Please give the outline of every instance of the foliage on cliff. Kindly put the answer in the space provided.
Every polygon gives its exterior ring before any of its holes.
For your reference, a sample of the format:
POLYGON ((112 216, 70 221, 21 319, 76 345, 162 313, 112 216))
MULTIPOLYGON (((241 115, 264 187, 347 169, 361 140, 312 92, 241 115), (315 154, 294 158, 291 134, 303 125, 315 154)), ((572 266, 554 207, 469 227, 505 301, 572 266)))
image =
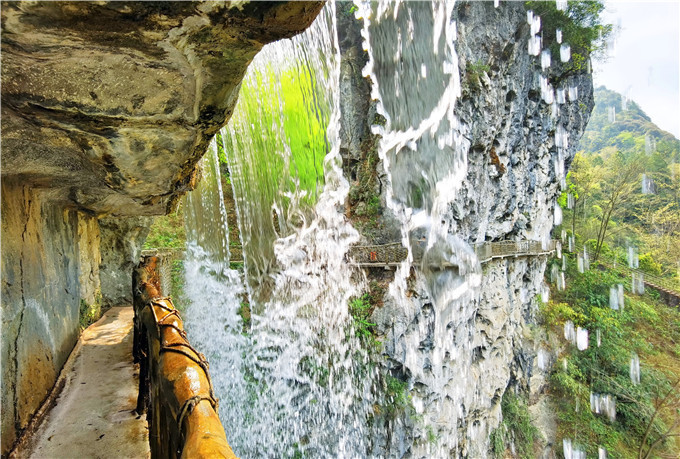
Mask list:
POLYGON ((186 242, 186 238, 182 206, 181 201, 178 208, 173 212, 165 216, 160 216, 155 218, 144 245, 144 249, 157 248, 185 248, 186 242))
POLYGON ((542 307, 541 314, 544 325, 557 336, 563 336, 564 324, 568 321, 589 331, 589 347, 582 351, 564 341, 564 351, 553 364, 550 376, 550 392, 554 399, 558 424, 556 443, 559 450, 564 438, 585 449, 588 457, 598 457, 598 446, 606 447, 610 457, 644 457, 652 450, 652 456, 675 457, 680 453, 680 445, 672 435, 680 434, 680 318, 680 312, 663 304, 655 291, 649 290, 643 295, 631 295, 628 288, 629 280, 595 265, 582 274, 578 273, 574 257, 568 256, 567 271, 567 289, 561 292, 554 290, 552 301, 542 307), (608 394, 615 398, 616 416, 613 421, 591 409, 591 394, 608 394), (620 283, 626 286, 625 307, 621 310, 612 310, 609 306, 609 288, 620 283), (640 360, 640 384, 633 383, 630 376, 630 366, 633 355, 638 355, 640 360))
POLYGON ((541 17, 542 23, 542 36, 544 46, 550 49, 553 56, 559 56, 560 45, 557 41, 557 29, 561 29, 563 38, 562 42, 571 45, 571 61, 565 65, 565 70, 580 70, 585 69, 590 56, 598 57, 605 48, 607 38, 613 33, 613 25, 603 23, 601 14, 605 7, 603 2, 591 0, 568 2, 567 10, 558 10, 555 2, 547 1, 525 1, 525 7, 541 17))

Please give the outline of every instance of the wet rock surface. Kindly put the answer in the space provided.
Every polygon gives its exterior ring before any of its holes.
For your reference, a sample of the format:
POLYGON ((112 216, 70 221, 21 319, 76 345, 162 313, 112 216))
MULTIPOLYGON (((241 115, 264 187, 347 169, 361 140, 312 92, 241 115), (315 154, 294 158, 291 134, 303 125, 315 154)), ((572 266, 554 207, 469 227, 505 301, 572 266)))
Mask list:
POLYGON ((69 359, 64 376, 64 387, 54 406, 27 445, 21 456, 38 458, 59 457, 132 457, 141 458, 150 457, 146 418, 135 413, 139 370, 132 362, 132 338, 133 310, 131 306, 112 308, 97 322, 84 331, 74 355, 69 359))

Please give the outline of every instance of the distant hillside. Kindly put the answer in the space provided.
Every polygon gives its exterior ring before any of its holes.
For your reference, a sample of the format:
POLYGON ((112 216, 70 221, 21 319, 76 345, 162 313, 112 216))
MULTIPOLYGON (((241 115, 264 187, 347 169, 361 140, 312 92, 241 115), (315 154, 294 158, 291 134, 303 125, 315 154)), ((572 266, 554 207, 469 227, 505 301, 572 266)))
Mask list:
POLYGON ((661 129, 651 121, 650 117, 633 101, 627 101, 626 110, 623 110, 623 96, 617 92, 609 90, 602 85, 594 91, 595 106, 579 147, 588 153, 593 153, 607 146, 617 145, 616 138, 623 133, 629 133, 636 137, 645 134, 655 139, 658 147, 662 144, 668 143, 669 151, 680 149, 680 141, 671 134, 661 129), (615 114, 615 123, 610 121, 612 107, 615 114))

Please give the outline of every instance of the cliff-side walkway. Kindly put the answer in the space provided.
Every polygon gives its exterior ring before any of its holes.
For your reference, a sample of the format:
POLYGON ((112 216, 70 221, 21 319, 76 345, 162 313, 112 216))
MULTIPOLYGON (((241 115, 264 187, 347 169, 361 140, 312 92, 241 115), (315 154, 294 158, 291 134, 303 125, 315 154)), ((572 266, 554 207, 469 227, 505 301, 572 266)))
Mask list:
POLYGON ((133 307, 115 307, 106 312, 101 319, 84 331, 64 370, 65 385, 55 404, 29 443, 27 452, 20 457, 47 458, 140 458, 149 457, 149 448, 147 424, 144 416, 139 417, 135 412, 138 388, 138 372, 132 362, 133 307))

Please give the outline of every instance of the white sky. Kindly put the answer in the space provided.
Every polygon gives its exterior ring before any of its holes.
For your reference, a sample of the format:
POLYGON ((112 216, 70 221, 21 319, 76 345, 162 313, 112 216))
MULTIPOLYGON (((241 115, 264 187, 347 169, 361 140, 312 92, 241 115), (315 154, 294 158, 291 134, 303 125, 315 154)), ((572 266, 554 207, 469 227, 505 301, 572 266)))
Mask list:
POLYGON ((652 1, 607 0, 606 21, 620 27, 613 51, 605 62, 593 62, 595 87, 603 85, 612 90, 625 94, 638 103, 641 107, 659 127, 680 138, 680 0, 652 1))

